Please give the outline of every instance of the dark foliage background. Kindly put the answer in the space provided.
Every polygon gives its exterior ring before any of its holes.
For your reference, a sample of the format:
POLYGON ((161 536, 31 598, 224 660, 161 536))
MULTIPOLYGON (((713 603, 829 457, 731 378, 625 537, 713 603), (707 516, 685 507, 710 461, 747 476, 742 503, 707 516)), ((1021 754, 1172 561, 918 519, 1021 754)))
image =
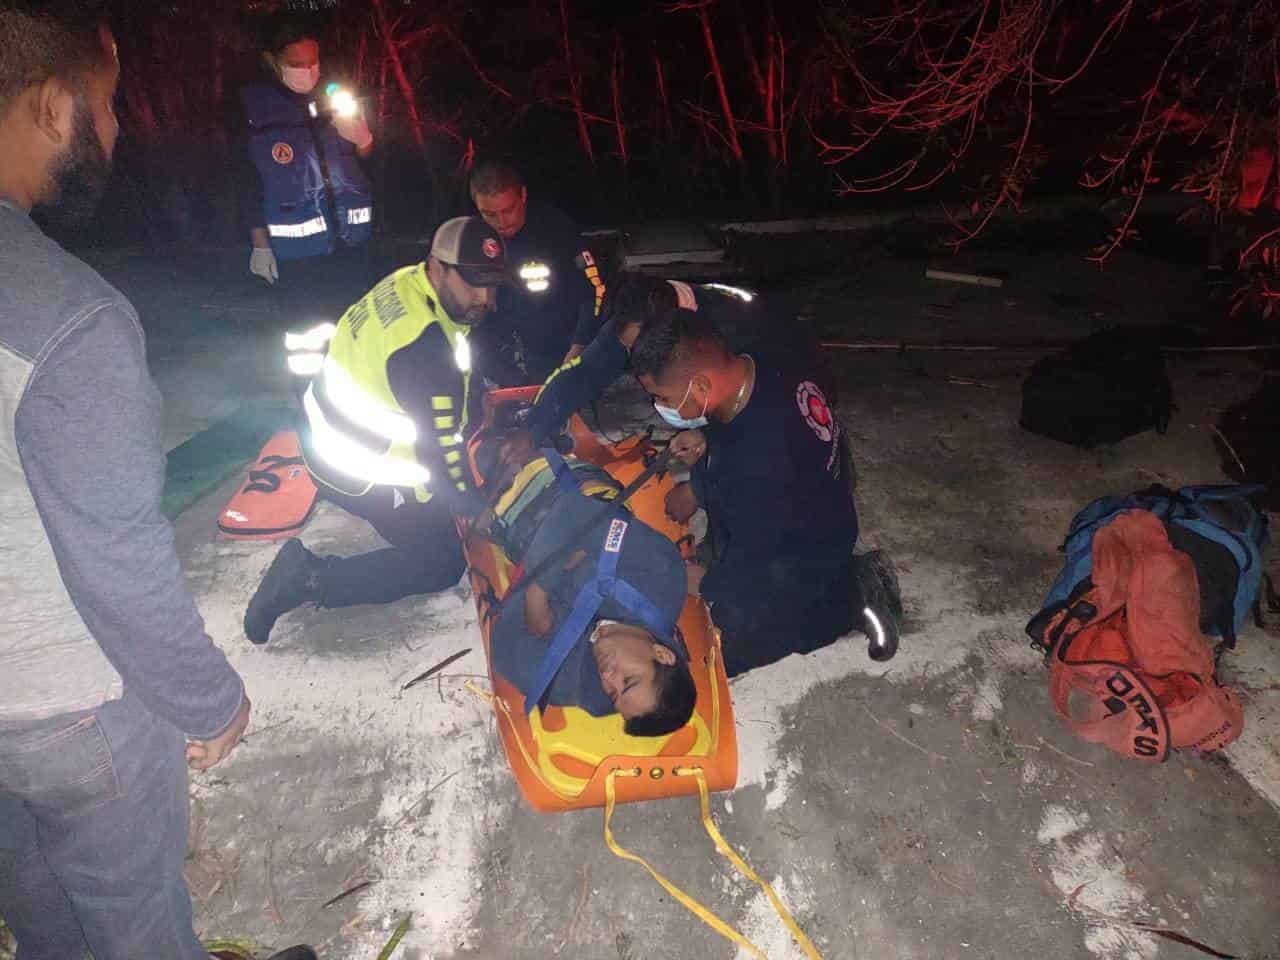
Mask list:
MULTIPOLYGON (((1133 235, 1130 210, 1157 193, 1179 190, 1199 198, 1209 220, 1234 209, 1242 160, 1249 149, 1277 143, 1278 13, 1272 0, 973 0, 826 0, 809 4, 767 0, 613 0, 522 0, 496 5, 454 0, 334 0, 292 5, 322 32, 324 71, 356 86, 380 143, 372 163, 386 231, 423 234, 434 219, 466 208, 465 171, 479 153, 511 153, 523 161, 536 185, 588 224, 686 216, 744 219, 868 210, 887 204, 944 203, 957 219, 956 240, 981 230, 989 213, 1020 205, 1035 194, 1091 189, 1120 199, 1116 228, 1095 253, 1101 256, 1133 235)), ((281 3, 109 0, 123 60, 121 141, 116 179, 98 231, 104 240, 223 242, 235 239, 226 111, 238 84, 255 68, 257 27, 281 3)), ((1248 240, 1264 235, 1270 221, 1260 215, 1248 240)))

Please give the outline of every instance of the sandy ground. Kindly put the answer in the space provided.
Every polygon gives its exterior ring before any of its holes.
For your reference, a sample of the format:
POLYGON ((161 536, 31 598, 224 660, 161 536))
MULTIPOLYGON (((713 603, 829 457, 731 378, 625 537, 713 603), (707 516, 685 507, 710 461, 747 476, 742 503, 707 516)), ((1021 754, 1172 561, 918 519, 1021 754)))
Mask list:
MULTIPOLYGON (((826 958, 1193 958, 1203 953, 1136 928, 1135 921, 1166 926, 1240 958, 1280 957, 1280 691, 1280 633, 1248 629, 1226 672, 1245 692, 1248 732, 1224 757, 1177 755, 1160 767, 1137 766, 1073 738, 1050 712, 1043 666, 1021 631, 1058 566, 1055 549, 1074 510, 1094 496, 1148 485, 1220 480, 1209 432, 1213 411, 1252 389, 1260 375, 1242 356, 1176 357, 1171 364, 1180 409, 1167 436, 1146 434, 1089 454, 1022 432, 1016 423, 1025 355, 854 353, 835 353, 843 415, 853 437, 865 542, 890 550, 899 567, 909 618, 900 656, 885 666, 870 662, 860 636, 756 672, 732 685, 742 764, 737 789, 712 799, 722 831, 774 885, 826 958)), ((217 771, 193 778, 194 822, 189 874, 201 931, 278 946, 308 940, 327 958, 373 959, 399 920, 413 917, 399 957, 624 959, 745 956, 671 901, 640 869, 609 855, 597 811, 543 817, 520 804, 487 708, 463 683, 485 673, 472 603, 465 588, 379 608, 297 612, 281 622, 269 647, 252 648, 239 629, 243 607, 276 548, 216 540, 212 520, 232 490, 229 485, 177 519, 180 550, 211 634, 245 676, 256 710, 246 743, 217 771), (400 693, 405 679, 459 650, 471 650, 436 681, 400 693), (371 885, 325 910, 324 902, 362 881, 371 885)), ((1118 319, 1153 321, 1209 310, 1196 270, 1125 252, 1102 273, 1073 253, 1014 246, 948 261, 951 268, 998 267, 1010 281, 999 291, 924 282, 922 259, 865 250, 831 275, 789 286, 804 312, 841 339, 894 337, 1016 342, 1077 335, 1118 319)), ((175 444, 233 409, 243 397, 279 393, 284 385, 263 298, 233 280, 239 257, 186 256, 160 271, 117 256, 104 267, 137 301, 152 332, 152 363, 169 405, 168 439, 175 444)), ((759 891, 738 879, 700 830, 694 799, 621 809, 617 835, 776 958, 800 956, 759 891)), ((355 519, 322 509, 303 539, 320 552, 354 553, 377 539, 355 519)))

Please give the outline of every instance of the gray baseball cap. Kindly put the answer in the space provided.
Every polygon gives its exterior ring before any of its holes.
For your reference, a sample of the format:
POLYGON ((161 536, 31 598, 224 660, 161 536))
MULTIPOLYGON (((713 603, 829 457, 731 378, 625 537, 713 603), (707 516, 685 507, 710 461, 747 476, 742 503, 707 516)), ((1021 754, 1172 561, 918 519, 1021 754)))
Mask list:
POLYGON ((508 279, 504 244, 498 234, 479 217, 465 216, 449 219, 439 226, 434 235, 429 255, 445 264, 455 267, 469 285, 480 287, 495 286, 505 283, 508 279))

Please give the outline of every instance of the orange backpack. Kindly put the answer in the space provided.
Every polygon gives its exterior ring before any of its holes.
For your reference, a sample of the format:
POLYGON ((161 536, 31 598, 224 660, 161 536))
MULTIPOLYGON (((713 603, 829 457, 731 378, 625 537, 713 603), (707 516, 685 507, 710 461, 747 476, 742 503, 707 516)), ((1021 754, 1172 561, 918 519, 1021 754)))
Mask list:
POLYGON ((1232 691, 1216 682, 1212 645, 1199 629, 1199 588, 1192 558, 1172 547, 1160 519, 1145 510, 1129 510, 1098 531, 1092 542, 1092 577, 1083 581, 1059 609, 1041 618, 1035 646, 1045 651, 1050 673, 1050 694, 1055 708, 1076 735, 1128 757, 1154 762, 1165 761, 1171 748, 1217 750, 1237 739, 1243 727, 1242 707, 1232 691))

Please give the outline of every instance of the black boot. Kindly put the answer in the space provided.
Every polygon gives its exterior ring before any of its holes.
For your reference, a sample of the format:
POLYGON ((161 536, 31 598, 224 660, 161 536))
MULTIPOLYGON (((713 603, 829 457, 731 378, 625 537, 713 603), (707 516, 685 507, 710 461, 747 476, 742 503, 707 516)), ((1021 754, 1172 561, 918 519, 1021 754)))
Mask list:
POLYGON ((880 549, 854 557, 855 575, 861 591, 864 606, 861 611, 855 611, 862 625, 861 630, 868 639, 868 653, 872 660, 886 661, 892 658, 898 650, 900 625, 903 611, 896 572, 889 558, 880 549))
POLYGON ((266 644, 271 630, 279 617, 306 602, 318 602, 320 598, 319 574, 323 561, 306 549, 299 540, 290 538, 276 555, 248 606, 244 620, 245 635, 256 645, 266 644))

